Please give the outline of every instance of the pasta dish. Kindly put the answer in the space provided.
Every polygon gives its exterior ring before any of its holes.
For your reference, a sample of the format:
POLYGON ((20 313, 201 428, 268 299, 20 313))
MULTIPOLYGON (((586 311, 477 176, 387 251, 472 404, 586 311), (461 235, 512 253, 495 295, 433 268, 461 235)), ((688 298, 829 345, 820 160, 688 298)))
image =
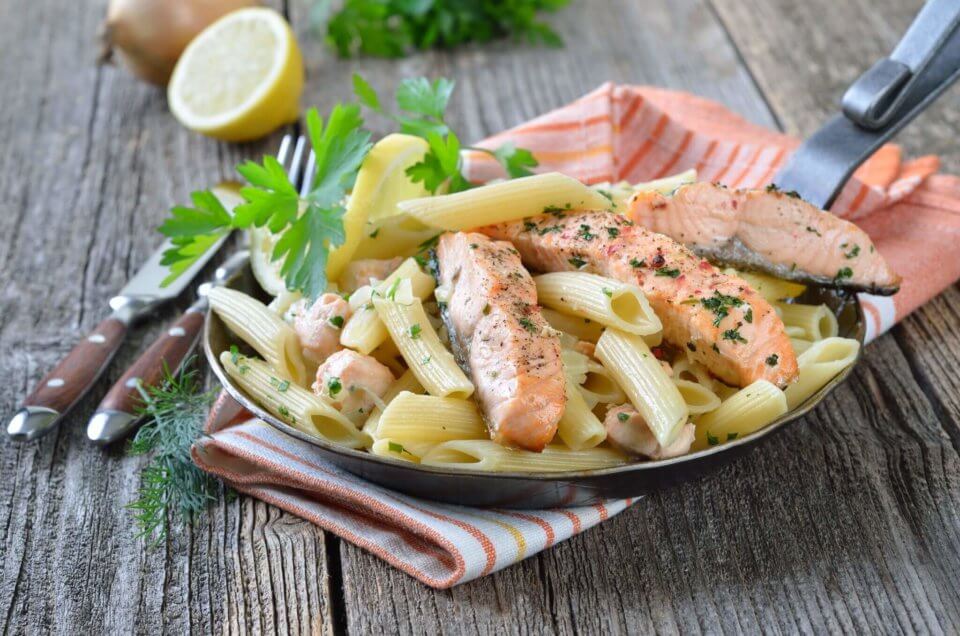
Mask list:
MULTIPOLYGON (((837 320, 828 306, 798 303, 805 281, 855 289, 893 289, 898 281, 860 228, 777 190, 741 192, 701 182, 690 172, 645 184, 585 184, 555 172, 484 185, 458 193, 402 200, 391 210, 359 219, 345 218, 346 243, 331 256, 329 288, 314 301, 257 277, 274 298, 269 304, 230 288, 210 290, 210 307, 246 347, 220 352, 220 362, 231 381, 273 416, 303 432, 334 444, 420 465, 500 472, 576 471, 681 456, 750 435, 798 406, 855 361, 860 343, 838 336, 837 320)), ((266 229, 252 232, 253 250, 268 250, 272 238, 266 229)))

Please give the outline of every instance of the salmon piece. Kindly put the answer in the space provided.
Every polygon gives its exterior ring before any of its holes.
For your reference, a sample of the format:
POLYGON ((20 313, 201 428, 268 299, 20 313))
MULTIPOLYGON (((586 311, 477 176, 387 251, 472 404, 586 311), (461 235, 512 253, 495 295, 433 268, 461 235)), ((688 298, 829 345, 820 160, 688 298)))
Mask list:
POLYGON ((557 211, 550 215, 484 228, 479 231, 494 238, 511 241, 518 249, 525 264, 533 269, 545 272, 566 271, 586 271, 637 285, 644 291, 653 309, 664 324, 663 337, 669 343, 688 352, 690 358, 703 364, 715 375, 730 385, 745 386, 758 379, 765 379, 783 388, 797 377, 796 357, 782 322, 768 302, 740 278, 724 274, 669 237, 649 231, 616 214, 596 211, 576 212, 557 211))
POLYGON ((395 379, 390 370, 384 365, 372 357, 345 349, 332 354, 318 368, 315 381, 311 388, 315 394, 325 398, 343 414, 356 423, 362 422, 374 408, 377 398, 382 398, 395 379))
POLYGON ((657 441, 647 423, 632 405, 624 404, 608 410, 604 420, 604 425, 607 432, 607 440, 622 451, 654 460, 666 459, 687 454, 695 438, 695 425, 689 422, 683 425, 674 441, 665 447, 657 441))
POLYGON ((346 265, 339 281, 341 291, 351 293, 363 286, 371 284, 371 279, 378 281, 384 280, 396 269, 401 265, 404 259, 400 256, 390 259, 360 259, 352 261, 346 265))
POLYGON ((340 342, 340 330, 352 313, 349 303, 337 294, 325 293, 312 303, 306 299, 301 299, 290 307, 289 313, 293 318, 293 327, 300 340, 304 357, 316 364, 320 364, 332 354, 342 349, 340 342))
POLYGON ((891 270, 866 233, 854 224, 816 207, 793 195, 771 188, 767 190, 730 190, 716 184, 703 182, 679 187, 671 197, 655 192, 639 192, 630 199, 628 218, 651 231, 664 234, 688 246, 700 256, 736 267, 762 271, 783 279, 888 295, 899 290, 900 277, 891 270))
POLYGON ((523 267, 517 250, 509 243, 493 241, 481 234, 460 232, 441 235, 437 249, 437 260, 441 289, 447 290, 447 302, 443 314, 455 356, 475 384, 475 394, 494 442, 540 452, 553 438, 565 408, 565 385, 559 337, 548 325, 537 304, 536 287, 530 275, 523 267))

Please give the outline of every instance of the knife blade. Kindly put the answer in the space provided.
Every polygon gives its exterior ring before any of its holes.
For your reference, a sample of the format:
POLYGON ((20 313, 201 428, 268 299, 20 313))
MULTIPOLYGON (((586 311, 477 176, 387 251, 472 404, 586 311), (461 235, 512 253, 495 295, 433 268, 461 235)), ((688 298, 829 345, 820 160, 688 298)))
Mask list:
POLYGON ((249 252, 243 251, 234 254, 218 267, 213 278, 198 288, 198 298, 174 324, 163 332, 160 336, 117 381, 107 393, 88 423, 86 436, 96 444, 108 444, 124 437, 143 419, 139 408, 142 404, 141 389, 157 385, 163 381, 165 371, 175 374, 181 367, 194 348, 201 332, 208 303, 206 295, 210 288, 223 284, 249 262, 249 252))
MULTIPOLYGON (((160 304, 179 295, 225 241, 226 234, 202 256, 176 279, 163 286, 168 270, 161 262, 164 252, 172 246, 168 240, 153 253, 138 271, 109 303, 112 313, 95 327, 92 332, 78 342, 62 361, 43 377, 35 388, 24 400, 21 407, 9 422, 6 430, 9 437, 16 441, 27 441, 39 438, 52 430, 69 410, 85 395, 104 371, 125 338, 130 325, 151 312, 160 304)), ((214 193, 229 211, 241 200, 237 184, 225 182, 213 188, 214 193)))

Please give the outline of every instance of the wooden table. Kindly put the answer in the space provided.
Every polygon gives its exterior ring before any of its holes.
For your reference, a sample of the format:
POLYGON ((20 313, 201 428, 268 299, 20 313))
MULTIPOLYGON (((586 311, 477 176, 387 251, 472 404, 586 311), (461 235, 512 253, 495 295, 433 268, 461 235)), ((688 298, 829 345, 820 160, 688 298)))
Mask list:
MULTIPOLYGON (((1 616, 4 633, 259 632, 478 632, 737 631, 957 632, 960 624, 960 293, 954 286, 869 347, 852 378, 811 415, 745 458, 707 478, 648 498, 601 526, 491 577, 436 593, 343 540, 246 496, 217 506, 154 549, 144 546, 123 506, 133 500, 144 459, 87 444, 83 426, 105 391, 150 339, 189 302, 189 294, 137 330, 106 376, 60 430, 35 444, 0 442, 1 616)), ((227 176, 240 159, 273 151, 279 136, 243 146, 216 143, 182 129, 168 113, 164 94, 113 68, 96 68, 94 38, 105 2, 0 2, 0 319, 0 403, 5 420, 35 381, 105 314, 106 302, 157 244, 153 229, 171 204, 186 201, 190 190, 227 176)), ((357 70, 388 91, 400 77, 429 73, 456 77, 455 120, 464 137, 475 140, 567 102, 607 80, 653 84, 689 90, 723 102, 753 121, 801 135, 811 132, 832 112, 846 84, 892 48, 921 0, 576 0, 554 20, 568 43, 565 49, 546 50, 505 43, 453 53, 428 53, 400 62, 376 60, 338 61, 308 32, 308 0, 287 0, 284 8, 302 39, 310 76, 304 102, 325 110, 350 94, 350 75, 357 70)), ((911 153, 939 152, 949 172, 960 170, 960 90, 955 90, 911 127, 903 142, 911 153)))

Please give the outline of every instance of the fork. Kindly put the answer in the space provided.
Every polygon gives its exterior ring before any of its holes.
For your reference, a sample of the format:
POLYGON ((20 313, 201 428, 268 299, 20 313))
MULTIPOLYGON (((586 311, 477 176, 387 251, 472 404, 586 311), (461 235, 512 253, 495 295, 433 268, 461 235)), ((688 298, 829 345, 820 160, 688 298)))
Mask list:
MULTIPOLYGON (((203 317, 208 307, 207 294, 212 287, 224 284, 248 263, 248 254, 238 252, 229 257, 216 271, 213 279, 199 286, 197 299, 171 327, 166 330, 129 368, 106 394, 87 425, 87 437, 96 444, 108 444, 124 437, 132 431, 142 419, 139 409, 142 401, 141 387, 154 386, 162 381, 165 369, 175 370, 180 368, 195 346, 203 325, 203 317)), ((313 185, 315 168, 315 156, 312 150, 304 156, 308 138, 301 135, 294 141, 292 135, 284 135, 276 156, 295 188, 299 185, 300 196, 305 196, 313 185)))

